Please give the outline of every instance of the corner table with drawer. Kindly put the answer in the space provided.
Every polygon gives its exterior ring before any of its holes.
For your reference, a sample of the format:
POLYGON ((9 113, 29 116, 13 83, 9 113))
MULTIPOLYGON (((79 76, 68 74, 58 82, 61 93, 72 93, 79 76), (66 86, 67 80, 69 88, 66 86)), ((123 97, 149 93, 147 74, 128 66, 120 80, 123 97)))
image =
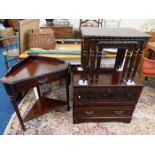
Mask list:
POLYGON ((140 61, 143 50, 145 47, 150 36, 150 35, 141 32, 133 29, 127 28, 89 28, 81 28, 82 40, 82 45, 81 66, 74 69, 72 78, 73 84, 73 123, 90 122, 115 121, 130 122, 132 118, 133 113, 139 98, 143 87, 143 83, 136 77, 137 68, 140 61), (118 49, 116 57, 115 64, 113 68, 101 68, 101 62, 102 52, 104 48, 116 48, 118 49))
POLYGON ((25 128, 24 121, 28 121, 41 115, 51 111, 60 106, 64 106, 67 105, 67 110, 69 110, 70 109, 69 104, 69 95, 70 73, 70 68, 69 64, 59 59, 54 58, 50 58, 38 56, 30 56, 13 66, 9 71, 1 80, 1 81, 4 85, 7 92, 10 95, 12 104, 14 108, 21 125, 22 129, 25 130, 25 128), (62 101, 53 99, 51 99, 41 96, 39 86, 50 83, 57 80, 63 79, 64 78, 65 78, 66 84, 66 101, 62 101), (39 99, 34 103, 32 108, 24 118, 24 120, 22 117, 19 110, 15 99, 18 93, 29 89, 33 88, 37 87, 39 99))

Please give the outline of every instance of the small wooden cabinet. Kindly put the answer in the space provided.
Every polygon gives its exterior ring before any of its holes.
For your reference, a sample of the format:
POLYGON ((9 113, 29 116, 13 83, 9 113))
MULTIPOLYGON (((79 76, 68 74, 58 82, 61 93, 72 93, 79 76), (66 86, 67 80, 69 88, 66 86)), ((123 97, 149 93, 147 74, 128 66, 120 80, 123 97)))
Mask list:
POLYGON ((46 27, 41 27, 41 29, 51 28, 54 32, 55 38, 58 39, 68 39, 73 38, 73 27, 71 26, 44 26, 46 27))
POLYGON ((138 79, 134 81, 136 84, 132 86, 128 86, 123 82, 119 81, 121 82, 116 83, 117 82, 115 76, 113 80, 113 75, 114 70, 110 70, 108 71, 104 71, 104 73, 100 75, 98 82, 89 83, 86 85, 80 85, 79 82, 81 79, 81 73, 75 72, 73 74, 74 79, 73 80, 73 123, 88 122, 111 121, 115 121, 130 122, 132 118, 132 115, 142 90, 143 86, 143 85, 138 79), (116 84, 112 84, 115 82, 116 84))

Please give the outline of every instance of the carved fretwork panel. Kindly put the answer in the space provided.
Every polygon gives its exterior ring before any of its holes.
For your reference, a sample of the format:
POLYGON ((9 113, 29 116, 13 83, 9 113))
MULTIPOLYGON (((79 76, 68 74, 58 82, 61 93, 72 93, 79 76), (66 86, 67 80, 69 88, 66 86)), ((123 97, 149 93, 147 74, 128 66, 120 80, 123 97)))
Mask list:
POLYGON ((120 92, 122 91, 118 92, 112 91, 108 92, 108 91, 106 92, 83 92, 79 93, 78 98, 78 99, 82 101, 83 100, 91 102, 95 102, 93 101, 97 102, 100 101, 105 102, 103 101, 108 102, 106 101, 111 102, 115 102, 119 101, 130 102, 134 101, 134 100, 136 97, 136 92, 132 91, 134 92, 126 92, 128 91, 124 92, 126 91, 122 92, 124 91, 120 92))

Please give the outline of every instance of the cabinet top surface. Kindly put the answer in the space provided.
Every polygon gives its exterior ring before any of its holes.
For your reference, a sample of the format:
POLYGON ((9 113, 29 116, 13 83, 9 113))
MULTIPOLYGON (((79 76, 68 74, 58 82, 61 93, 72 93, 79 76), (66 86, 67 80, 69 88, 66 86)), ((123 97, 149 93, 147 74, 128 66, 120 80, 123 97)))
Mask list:
MULTIPOLYGON (((99 78, 98 81, 95 81, 95 79, 92 83, 88 80, 85 81, 85 83, 85 84, 81 82, 84 82, 82 79, 82 73, 79 72, 73 73, 73 87, 78 87, 76 88, 83 87, 92 87, 96 86, 94 87, 113 86, 138 86, 136 85, 143 86, 142 81, 137 78, 136 77, 134 81, 135 85, 128 85, 123 81, 121 81, 121 72, 119 72, 111 70, 107 70, 107 71, 105 70, 104 72, 99 74, 99 78)), ((95 75, 94 76, 95 78, 95 75)))
POLYGON ((137 30, 130 28, 106 28, 90 27, 82 27, 81 29, 82 37, 85 38, 93 38, 91 37, 95 38, 99 37, 99 38, 101 37, 106 38, 104 37, 120 38, 149 38, 152 36, 150 35, 137 30))
POLYGON ((4 83, 7 83, 12 84, 18 82, 27 80, 35 78, 46 75, 53 74, 66 70, 68 66, 68 64, 63 62, 64 61, 59 61, 59 59, 52 58, 40 57, 31 56, 20 62, 11 68, 7 74, 3 77, 1 81, 4 83))

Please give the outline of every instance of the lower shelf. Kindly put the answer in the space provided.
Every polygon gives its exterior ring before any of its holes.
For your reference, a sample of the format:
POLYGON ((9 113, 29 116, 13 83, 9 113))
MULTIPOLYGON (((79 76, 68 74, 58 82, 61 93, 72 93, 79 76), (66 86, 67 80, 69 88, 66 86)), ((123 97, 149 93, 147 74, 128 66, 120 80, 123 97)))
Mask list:
POLYGON ((27 114, 23 120, 24 120, 24 122, 31 120, 44 114, 52 111, 57 109, 58 108, 62 106, 65 106, 66 104, 66 102, 65 101, 61 101, 47 98, 43 97, 42 97, 38 99, 35 103, 31 109, 27 114))

